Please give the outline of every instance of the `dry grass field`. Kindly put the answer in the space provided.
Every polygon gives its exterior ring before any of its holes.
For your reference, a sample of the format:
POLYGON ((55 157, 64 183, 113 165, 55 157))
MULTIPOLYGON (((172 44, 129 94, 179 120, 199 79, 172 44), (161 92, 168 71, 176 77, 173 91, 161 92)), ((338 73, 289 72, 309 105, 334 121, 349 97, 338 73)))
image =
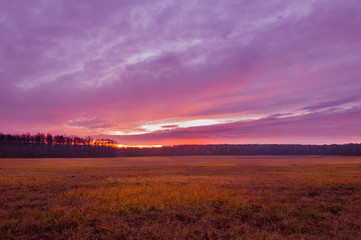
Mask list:
POLYGON ((234 156, 194 156, 192 157, 152 157, 97 159, 0 159, 0 239, 361 239, 361 157, 271 156, 256 157, 234 156))

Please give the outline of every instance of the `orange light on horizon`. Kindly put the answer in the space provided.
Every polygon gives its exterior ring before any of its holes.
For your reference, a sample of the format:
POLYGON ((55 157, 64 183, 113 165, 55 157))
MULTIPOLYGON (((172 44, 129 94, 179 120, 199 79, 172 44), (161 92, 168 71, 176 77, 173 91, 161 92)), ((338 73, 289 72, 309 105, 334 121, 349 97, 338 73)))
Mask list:
POLYGON ((149 147, 149 148, 153 147, 154 148, 159 148, 164 146, 162 145, 127 145, 117 144, 116 146, 119 148, 145 148, 149 147))

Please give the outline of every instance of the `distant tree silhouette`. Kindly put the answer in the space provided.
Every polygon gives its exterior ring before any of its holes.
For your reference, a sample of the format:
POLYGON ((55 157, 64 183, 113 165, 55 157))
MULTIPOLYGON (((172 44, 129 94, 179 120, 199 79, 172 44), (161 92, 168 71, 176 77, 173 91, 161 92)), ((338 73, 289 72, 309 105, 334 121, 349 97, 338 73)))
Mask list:
POLYGON ((52 145, 53 143, 53 136, 52 135, 48 133, 46 137, 46 142, 48 145, 52 145))
POLYGON ((0 132, 0 157, 112 157, 116 156, 116 141, 108 139, 100 139, 94 140, 90 137, 83 138, 74 136, 55 135, 39 133, 34 135, 28 133, 20 135, 2 134, 0 132))
POLYGON ((119 156, 171 156, 175 155, 179 156, 186 155, 336 155, 361 156, 361 144, 329 145, 307 145, 285 144, 246 144, 240 145, 220 144, 218 145, 188 145, 166 146, 159 148, 121 148, 117 151, 119 156))

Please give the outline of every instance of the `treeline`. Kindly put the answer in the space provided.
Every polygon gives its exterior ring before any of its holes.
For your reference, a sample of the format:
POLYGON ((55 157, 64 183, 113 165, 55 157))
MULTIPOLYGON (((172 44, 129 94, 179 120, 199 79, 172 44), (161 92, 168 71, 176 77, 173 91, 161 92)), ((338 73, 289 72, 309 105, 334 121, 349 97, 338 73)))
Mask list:
POLYGON ((361 156, 361 144, 346 144, 340 145, 336 144, 330 145, 309 145, 287 144, 246 144, 238 145, 224 144, 222 145, 186 145, 166 146, 159 148, 120 148, 118 151, 118 156, 173 156, 196 155, 333 155, 356 156, 361 156))
POLYGON ((117 154, 116 141, 109 139, 95 139, 88 137, 83 138, 75 136, 56 135, 40 133, 33 135, 28 133, 19 135, 5 134, 0 133, 0 158, 47 158, 70 157, 115 157, 117 154))
POLYGON ((70 157, 105 157, 128 156, 175 156, 198 155, 333 155, 356 156, 361 156, 361 144, 353 144, 313 145, 285 144, 249 144, 235 145, 229 144, 207 145, 186 145, 166 146, 159 148, 136 148, 132 147, 124 148, 118 148, 116 141, 109 139, 94 139, 90 137, 85 138, 74 136, 56 135, 39 133, 34 135, 28 133, 19 135, 5 134, 0 133, 0 158, 47 158, 70 157))

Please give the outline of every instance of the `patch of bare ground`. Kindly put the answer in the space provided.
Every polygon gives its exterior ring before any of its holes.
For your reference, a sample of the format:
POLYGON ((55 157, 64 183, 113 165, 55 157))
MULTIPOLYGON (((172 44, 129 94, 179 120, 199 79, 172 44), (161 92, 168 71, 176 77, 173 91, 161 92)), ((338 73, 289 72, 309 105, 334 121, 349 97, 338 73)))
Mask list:
POLYGON ((0 160, 0 239, 361 239, 361 157, 231 157, 219 156, 217 157, 165 157, 102 159, 8 159, 0 160))

